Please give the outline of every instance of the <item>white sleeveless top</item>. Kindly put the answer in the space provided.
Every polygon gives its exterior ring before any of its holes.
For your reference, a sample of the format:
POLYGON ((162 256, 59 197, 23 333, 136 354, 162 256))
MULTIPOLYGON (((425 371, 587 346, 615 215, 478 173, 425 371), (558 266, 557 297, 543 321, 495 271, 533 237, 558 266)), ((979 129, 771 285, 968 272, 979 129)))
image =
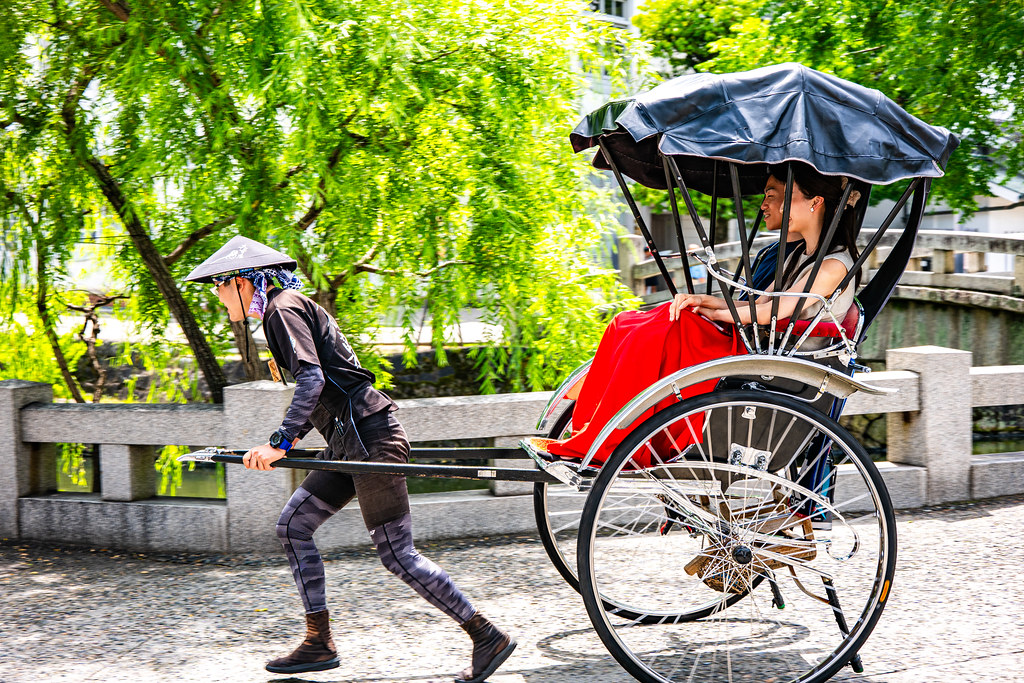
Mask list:
MULTIPOLYGON (((853 303, 855 292, 855 279, 840 294, 832 305, 832 311, 840 323, 853 303)), ((810 272, 814 262, 814 258, 810 258, 802 252, 798 257, 794 254, 790 255, 785 267, 788 268, 793 258, 797 258, 808 262, 799 268, 795 274, 788 280, 787 289, 810 272)), ((855 262, 847 250, 843 250, 826 255, 824 261, 830 260, 836 260, 842 263, 848 273, 855 262)), ((816 300, 806 299, 800 315, 800 319, 808 320, 814 317, 821 308, 821 304, 816 300)), ((833 322, 827 315, 822 318, 822 322, 833 322)))
MULTIPOLYGON (((855 289, 855 278, 839 295, 832 305, 832 312, 836 319, 836 324, 841 324, 854 301, 855 289)), ((834 340, 824 337, 809 337, 801 345, 799 351, 803 352, 814 351, 824 348, 832 344, 834 340)), ((822 306, 817 300, 805 299, 799 318, 803 320, 811 320, 818 312, 822 306)), ((846 249, 826 255, 823 262, 832 259, 836 260, 843 264, 848 274, 855 262, 846 249)), ((815 261, 802 252, 798 258, 809 261, 806 265, 801 266, 790 280, 790 286, 809 273, 815 261)), ((833 323, 832 318, 825 314, 819 322, 824 323, 833 323)))

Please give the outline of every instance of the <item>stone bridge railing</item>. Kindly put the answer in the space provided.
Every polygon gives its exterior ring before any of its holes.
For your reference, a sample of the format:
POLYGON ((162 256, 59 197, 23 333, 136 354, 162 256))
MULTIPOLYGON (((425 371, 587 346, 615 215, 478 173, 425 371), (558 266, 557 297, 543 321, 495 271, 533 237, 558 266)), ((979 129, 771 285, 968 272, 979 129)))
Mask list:
MULTIPOLYGON (((226 500, 155 498, 154 449, 168 444, 213 445, 242 449, 264 441, 287 407, 293 389, 264 381, 228 387, 223 405, 127 405, 53 403, 50 385, 5 379, 0 386, 0 506, 0 538, 33 540, 167 552, 265 552, 279 549, 273 528, 278 512, 302 475, 293 470, 251 471, 232 465, 226 467, 226 500), (56 493, 55 447, 59 443, 99 444, 98 493, 56 493)), ((875 385, 900 389, 892 396, 853 395, 847 404, 846 414, 888 413, 888 460, 879 465, 897 508, 1024 493, 1024 453, 972 456, 972 406, 1024 404, 1024 366, 971 367, 971 353, 931 346, 888 351, 888 370, 863 377, 875 385)), ((530 433, 549 394, 539 393, 400 401, 399 416, 414 442, 484 437, 503 447, 530 433)), ((419 540, 527 532, 535 529, 531 498, 521 485, 509 484, 496 489, 412 496, 416 535, 419 540)), ((317 533, 325 549, 364 546, 369 541, 354 503, 317 533)), ((321 446, 311 434, 302 446, 321 446)))

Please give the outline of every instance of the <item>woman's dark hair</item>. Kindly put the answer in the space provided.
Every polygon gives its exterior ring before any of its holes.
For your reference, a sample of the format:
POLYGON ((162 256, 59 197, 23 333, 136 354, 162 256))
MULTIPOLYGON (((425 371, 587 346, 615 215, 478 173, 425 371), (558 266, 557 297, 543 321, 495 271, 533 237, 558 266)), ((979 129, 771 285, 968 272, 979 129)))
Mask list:
MULTIPOLYGON (((823 239, 838 209, 844 191, 843 176, 827 176, 820 173, 807 163, 792 161, 779 165, 774 165, 769 168, 770 175, 785 184, 788 169, 792 169, 794 182, 794 192, 800 191, 807 200, 819 195, 824 199, 823 228, 822 237, 823 239)), ((847 251, 855 262, 859 256, 856 240, 863 214, 863 204, 867 200, 863 195, 858 201, 856 206, 846 206, 836 230, 827 245, 819 244, 818 250, 825 249, 825 255, 843 251, 847 251)), ((781 282, 790 282, 791 278, 815 259, 817 251, 807 255, 806 260, 799 257, 805 253, 805 245, 801 241, 794 250, 781 282)), ((860 284, 861 275, 858 270, 855 280, 856 285, 860 284)), ((857 181, 847 178, 848 182, 854 183, 854 190, 858 189, 857 181)))

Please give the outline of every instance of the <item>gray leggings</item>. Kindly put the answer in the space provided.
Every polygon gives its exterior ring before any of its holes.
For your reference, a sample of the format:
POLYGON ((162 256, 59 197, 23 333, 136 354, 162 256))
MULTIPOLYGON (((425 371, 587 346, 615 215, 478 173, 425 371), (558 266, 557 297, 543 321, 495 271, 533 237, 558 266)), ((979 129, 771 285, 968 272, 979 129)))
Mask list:
MULTIPOLYGON (((472 617, 475 610, 444 570, 418 553, 413 544, 408 494, 405 477, 374 474, 349 475, 336 472, 314 471, 309 474, 284 507, 277 526, 277 533, 283 545, 307 613, 326 610, 324 569, 322 559, 312 538, 317 528, 357 496, 364 521, 384 567, 398 576, 429 602, 461 624, 472 617)), ((390 412, 384 411, 360 420, 358 428, 369 461, 403 463, 408 461, 409 443, 403 428, 390 412)))
MULTIPOLYGON (((413 544, 410 515, 406 513, 399 518, 372 528, 370 534, 382 563, 386 568, 400 578, 430 603, 461 624, 473 616, 475 609, 443 569, 418 553, 413 544)), ((295 491, 283 510, 277 526, 277 532, 287 554, 306 612, 313 613, 326 609, 324 564, 312 537, 316 529, 340 509, 331 505, 301 487, 295 491)))

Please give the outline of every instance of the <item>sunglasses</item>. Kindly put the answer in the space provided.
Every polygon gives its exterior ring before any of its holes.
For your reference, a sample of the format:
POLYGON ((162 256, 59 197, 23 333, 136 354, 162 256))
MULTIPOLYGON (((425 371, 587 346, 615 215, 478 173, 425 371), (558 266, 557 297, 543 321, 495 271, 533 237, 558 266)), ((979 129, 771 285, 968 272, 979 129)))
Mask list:
POLYGON ((212 289, 213 293, 218 296, 221 288, 225 285, 233 281, 234 278, 215 283, 212 289))

